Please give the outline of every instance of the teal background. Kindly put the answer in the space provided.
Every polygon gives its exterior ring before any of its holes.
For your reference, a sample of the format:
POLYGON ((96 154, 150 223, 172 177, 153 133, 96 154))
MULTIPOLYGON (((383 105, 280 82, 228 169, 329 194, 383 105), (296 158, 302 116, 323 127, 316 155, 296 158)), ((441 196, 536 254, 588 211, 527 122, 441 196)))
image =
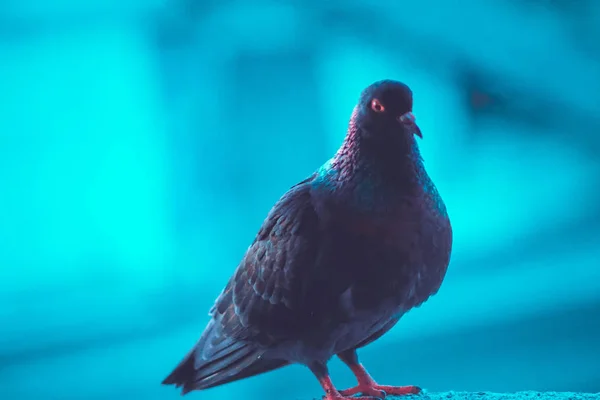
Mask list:
MULTIPOLYGON (((177 390, 159 384, 194 343, 207 321, 207 312, 244 253, 270 207, 288 187, 307 176, 333 154, 343 138, 349 116, 360 90, 377 79, 390 78, 404 81, 415 90, 415 114, 425 136, 421 146, 426 165, 446 201, 454 225, 455 245, 450 270, 439 294, 409 314, 386 336, 361 351, 361 359, 376 379, 385 384, 416 384, 431 390, 565 390, 600 392, 600 1, 576 1, 345 1, 55 0, 5 0, 0 3, 0 399, 89 400, 112 399, 177 399, 177 390)), ((188 396, 192 399, 239 398, 269 400, 317 398, 323 394, 316 380, 303 366, 296 366, 188 396)), ((354 384, 351 373, 336 359, 330 363, 334 381, 341 388, 354 384)))

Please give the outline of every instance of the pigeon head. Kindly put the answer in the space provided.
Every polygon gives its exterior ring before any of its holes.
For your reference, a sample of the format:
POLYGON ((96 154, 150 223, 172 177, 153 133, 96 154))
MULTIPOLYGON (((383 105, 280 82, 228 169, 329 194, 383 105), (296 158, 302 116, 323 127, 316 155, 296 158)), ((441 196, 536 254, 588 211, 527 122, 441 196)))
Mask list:
POLYGON ((408 86, 400 82, 391 80, 384 80, 373 83, 363 90, 352 121, 366 138, 380 139, 384 140, 393 138, 397 139, 410 138, 416 135, 422 138, 421 132, 415 121, 415 117, 412 113, 413 103, 412 92, 408 86))

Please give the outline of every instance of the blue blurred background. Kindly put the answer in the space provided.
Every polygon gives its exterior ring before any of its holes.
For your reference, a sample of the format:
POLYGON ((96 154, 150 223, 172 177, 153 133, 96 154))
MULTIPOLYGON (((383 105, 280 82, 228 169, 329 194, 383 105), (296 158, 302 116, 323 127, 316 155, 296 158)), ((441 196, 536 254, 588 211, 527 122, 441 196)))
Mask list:
MULTIPOLYGON (((567 390, 600 392, 600 2, 593 0, 464 0, 458 5, 448 1, 287 0, 227 1, 177 0, 3 0, 0 7, 0 399, 179 399, 177 390, 159 384, 194 343, 207 322, 207 312, 250 243, 269 208, 286 189, 309 174, 334 153, 345 133, 347 121, 361 89, 377 79, 390 78, 407 82, 415 92, 415 114, 425 135, 421 147, 429 170, 448 205, 456 233, 452 265, 440 293, 420 308, 408 314, 388 335, 361 351, 361 359, 376 379, 385 384, 418 384, 430 390, 567 390)), ((234 398, 274 400, 320 397, 323 392, 305 367, 294 366, 190 396, 199 399, 234 398)), ((341 387, 354 385, 352 374, 336 359, 330 364, 335 383, 341 387)))

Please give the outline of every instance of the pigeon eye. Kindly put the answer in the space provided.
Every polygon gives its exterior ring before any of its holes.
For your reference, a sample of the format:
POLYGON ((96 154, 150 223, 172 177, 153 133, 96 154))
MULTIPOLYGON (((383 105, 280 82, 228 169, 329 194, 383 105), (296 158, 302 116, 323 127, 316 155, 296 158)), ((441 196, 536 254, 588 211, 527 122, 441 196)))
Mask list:
POLYGON ((373 99, 371 103, 371 109, 376 112, 379 113, 385 111, 385 107, 382 105, 378 99, 373 99))

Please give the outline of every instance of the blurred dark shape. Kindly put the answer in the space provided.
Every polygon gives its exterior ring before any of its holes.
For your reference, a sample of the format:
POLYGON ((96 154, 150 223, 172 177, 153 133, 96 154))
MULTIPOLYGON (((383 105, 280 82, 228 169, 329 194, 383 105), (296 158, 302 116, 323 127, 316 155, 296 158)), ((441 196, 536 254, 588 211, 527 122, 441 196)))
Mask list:
POLYGON ((533 134, 541 131, 545 135, 552 134, 559 140, 567 142, 589 156, 600 154, 600 136, 585 134, 586 131, 600 131, 600 116, 588 116, 576 108, 559 98, 545 96, 521 85, 510 77, 488 73, 478 68, 462 68, 459 81, 465 92, 467 108, 470 112, 472 121, 475 125, 471 132, 478 132, 477 123, 481 120, 489 121, 491 119, 506 121, 529 130, 533 134))

